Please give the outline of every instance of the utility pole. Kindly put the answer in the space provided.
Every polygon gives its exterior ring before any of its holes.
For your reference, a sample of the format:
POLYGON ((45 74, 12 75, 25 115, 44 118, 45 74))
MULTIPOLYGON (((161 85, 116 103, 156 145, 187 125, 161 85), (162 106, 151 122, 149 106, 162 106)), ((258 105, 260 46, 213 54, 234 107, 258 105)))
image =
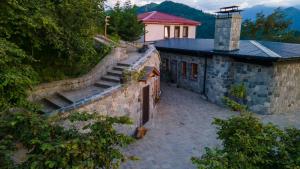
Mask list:
POLYGON ((106 16, 105 19, 105 37, 107 37, 107 27, 109 26, 109 22, 110 16, 106 16))

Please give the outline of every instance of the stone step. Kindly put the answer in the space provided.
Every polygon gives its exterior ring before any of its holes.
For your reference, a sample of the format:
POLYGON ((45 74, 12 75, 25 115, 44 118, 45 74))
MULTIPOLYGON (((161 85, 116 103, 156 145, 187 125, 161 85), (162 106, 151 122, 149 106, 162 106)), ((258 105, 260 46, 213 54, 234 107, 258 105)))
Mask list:
POLYGON ((127 67, 127 68, 131 66, 130 64, 126 63, 124 63, 120 62, 116 64, 119 66, 127 67))
POLYGON ((118 83, 107 81, 101 80, 99 81, 94 84, 95 86, 105 88, 105 89, 108 88, 118 85, 118 83))
POLYGON ((89 87, 74 90, 70 91, 67 91, 63 92, 64 97, 65 96, 74 102, 76 102, 86 98, 87 97, 89 97, 100 93, 104 91, 106 89, 104 88, 103 88, 92 85, 93 86, 87 86, 89 87))
POLYGON ((63 97, 60 95, 56 93, 56 94, 53 95, 47 98, 44 98, 47 100, 58 106, 60 108, 67 106, 73 103, 73 102, 69 100, 64 97, 63 97))
POLYGON ((113 82, 120 83, 120 77, 108 75, 106 75, 101 78, 101 79, 105 81, 113 82))
POLYGON ((75 102, 71 101, 73 100, 71 99, 62 93, 55 93, 64 99, 71 104, 75 102))
POLYGON ((47 100, 45 99, 43 99, 39 102, 42 106, 41 113, 46 114, 47 114, 55 110, 59 109, 57 106, 52 103, 51 103, 47 100))
POLYGON ((121 77, 123 72, 118 70, 111 70, 106 73, 109 75, 121 77))
POLYGON ((114 65, 113 70, 123 71, 129 67, 121 66, 115 66, 114 65))

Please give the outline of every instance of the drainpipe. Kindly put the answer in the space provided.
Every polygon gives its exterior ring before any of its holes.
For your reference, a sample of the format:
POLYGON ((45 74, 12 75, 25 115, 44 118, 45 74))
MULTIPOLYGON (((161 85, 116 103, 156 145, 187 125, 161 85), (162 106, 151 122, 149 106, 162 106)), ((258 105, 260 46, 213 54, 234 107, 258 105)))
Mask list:
POLYGON ((207 98, 206 91, 206 83, 207 79, 206 81, 207 77, 207 56, 205 56, 205 60, 204 71, 204 77, 203 86, 203 90, 202 94, 207 98))

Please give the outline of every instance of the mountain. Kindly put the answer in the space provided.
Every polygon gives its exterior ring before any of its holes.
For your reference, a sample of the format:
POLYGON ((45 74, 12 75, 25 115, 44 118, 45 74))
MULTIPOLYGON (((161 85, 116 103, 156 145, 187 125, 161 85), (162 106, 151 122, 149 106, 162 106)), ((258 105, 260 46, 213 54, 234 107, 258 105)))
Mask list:
POLYGON ((256 14, 261 12, 266 15, 270 15, 276 8, 277 7, 269 7, 262 5, 256 5, 258 6, 254 6, 250 8, 243 9, 244 11, 242 12, 243 20, 249 19, 254 20, 256 19, 256 14))
POLYGON ((159 5, 160 4, 153 3, 149 3, 151 4, 147 4, 143 6, 137 8, 137 13, 143 13, 148 12, 152 9, 153 9, 159 5))
MULTIPOLYGON (((256 14, 260 12, 261 12, 266 15, 270 15, 277 7, 271 7, 260 5, 256 6, 254 6, 250 8, 244 9, 244 12, 243 10, 242 15, 244 20, 248 19, 255 20, 256 18, 256 14)), ((300 17, 300 9, 296 8, 298 7, 290 7, 288 8, 283 8, 283 11, 286 16, 287 19, 291 19, 292 23, 293 22, 290 28, 291 29, 300 31, 300 21, 299 23, 300 17)), ((299 8, 300 8, 300 6, 298 6, 299 8)))
POLYGON ((284 12, 286 16, 286 18, 291 19, 293 23, 290 28, 294 30, 296 30, 300 31, 300 9, 292 7, 290 7, 285 9, 284 8, 284 12))
POLYGON ((193 20, 198 21, 202 23, 202 25, 197 28, 197 38, 213 38, 214 36, 215 19, 214 15, 206 13, 201 10, 196 9, 180 3, 176 3, 171 1, 164 1, 163 3, 157 4, 153 3, 142 6, 137 8, 137 13, 141 13, 153 11, 157 11, 177 16, 182 17, 193 20))

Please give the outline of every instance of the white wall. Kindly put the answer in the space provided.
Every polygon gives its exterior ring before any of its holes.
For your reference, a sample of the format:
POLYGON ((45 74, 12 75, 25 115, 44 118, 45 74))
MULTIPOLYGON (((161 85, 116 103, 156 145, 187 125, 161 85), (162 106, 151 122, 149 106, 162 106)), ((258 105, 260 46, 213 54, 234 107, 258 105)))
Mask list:
MULTIPOLYGON (((155 41, 164 39, 164 27, 166 26, 170 26, 170 38, 174 38, 174 32, 175 26, 180 26, 180 38, 183 38, 183 27, 187 25, 170 25, 152 24, 146 24, 145 27, 146 34, 145 37, 145 41, 155 41)), ((188 38, 195 39, 196 37, 196 26, 188 26, 189 32, 188 38)))

